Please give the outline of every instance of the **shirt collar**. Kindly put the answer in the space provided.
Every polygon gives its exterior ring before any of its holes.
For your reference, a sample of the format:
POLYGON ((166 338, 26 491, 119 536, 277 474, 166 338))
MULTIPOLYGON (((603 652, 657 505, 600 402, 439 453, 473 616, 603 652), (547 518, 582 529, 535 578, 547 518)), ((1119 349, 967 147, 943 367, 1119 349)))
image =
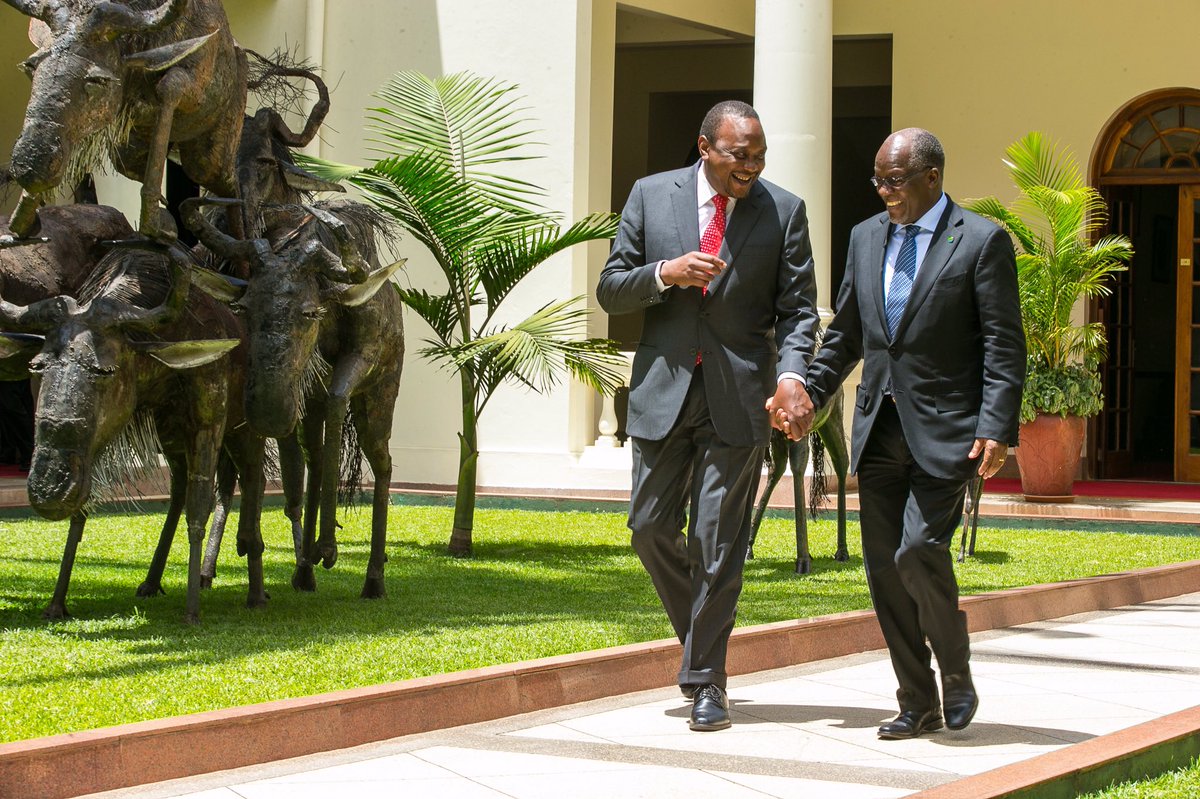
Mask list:
MULTIPOLYGON (((948 199, 944 191, 940 196, 938 200, 927 212, 914 223, 923 231, 931 232, 934 231, 944 212, 948 204, 948 199)), ((894 225, 893 232, 902 232, 906 226, 904 225, 894 225)))
MULTIPOLYGON (((711 186, 703 169, 703 161, 699 161, 697 167, 697 208, 702 207, 711 202, 712 198, 719 193, 711 186)), ((736 202, 735 198, 729 197, 726 202, 726 214, 731 213, 733 207, 736 202)))

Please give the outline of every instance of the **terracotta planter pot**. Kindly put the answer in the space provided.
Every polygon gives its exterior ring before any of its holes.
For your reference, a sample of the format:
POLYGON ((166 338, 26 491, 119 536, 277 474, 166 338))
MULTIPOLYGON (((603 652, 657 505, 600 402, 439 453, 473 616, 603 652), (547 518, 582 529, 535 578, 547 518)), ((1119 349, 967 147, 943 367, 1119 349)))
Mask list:
POLYGON ((1018 463, 1025 500, 1039 502, 1073 502, 1073 484, 1078 470, 1085 431, 1085 421, 1083 417, 1039 414, 1032 422, 1020 424, 1019 445, 1015 452, 1018 463))

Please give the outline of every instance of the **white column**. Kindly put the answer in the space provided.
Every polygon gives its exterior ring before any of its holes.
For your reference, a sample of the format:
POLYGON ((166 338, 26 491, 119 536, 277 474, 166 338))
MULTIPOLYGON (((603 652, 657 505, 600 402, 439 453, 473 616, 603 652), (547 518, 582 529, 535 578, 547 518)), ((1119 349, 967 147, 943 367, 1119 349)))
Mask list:
POLYGON ((833 6, 833 0, 755 0, 755 26, 754 105, 762 119, 769 149, 765 178, 801 196, 806 204, 816 268, 819 307, 828 308, 832 302, 830 281, 833 6))

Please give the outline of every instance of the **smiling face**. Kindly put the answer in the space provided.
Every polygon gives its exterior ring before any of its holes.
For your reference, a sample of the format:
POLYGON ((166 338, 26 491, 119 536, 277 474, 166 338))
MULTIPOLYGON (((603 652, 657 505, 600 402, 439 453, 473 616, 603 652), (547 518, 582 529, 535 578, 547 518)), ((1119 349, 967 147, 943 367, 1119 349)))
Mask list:
POLYGON ((767 148, 763 131, 759 120, 753 118, 725 117, 717 126, 713 142, 703 135, 699 137, 698 145, 705 175, 712 188, 724 196, 739 199, 746 197, 765 166, 767 148))
POLYGON ((875 177, 881 179, 906 180, 898 187, 893 187, 886 182, 881 182, 876 191, 884 202, 890 221, 898 225, 913 224, 935 205, 942 193, 942 177, 939 167, 917 162, 913 155, 913 143, 911 137, 903 132, 891 134, 882 145, 876 156, 874 165, 875 177))

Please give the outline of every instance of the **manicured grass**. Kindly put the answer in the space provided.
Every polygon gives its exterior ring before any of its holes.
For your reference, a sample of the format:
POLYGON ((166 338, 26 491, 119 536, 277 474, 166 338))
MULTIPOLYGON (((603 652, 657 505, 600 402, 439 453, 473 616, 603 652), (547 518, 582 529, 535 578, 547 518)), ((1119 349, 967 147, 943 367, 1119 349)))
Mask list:
POLYGON ((1194 759, 1189 766, 1166 773, 1154 779, 1120 784, 1102 791, 1085 794, 1079 799, 1194 799, 1200 796, 1200 759, 1194 759))
MULTIPOLYGON (((304 595, 291 590, 292 548, 288 523, 277 507, 263 517, 266 578, 272 600, 264 610, 245 609, 245 573, 228 537, 214 589, 203 595, 201 625, 183 624, 186 552, 184 535, 177 537, 164 581, 168 595, 145 600, 134 597, 156 540, 162 512, 95 514, 84 535, 67 604, 74 618, 53 624, 40 619, 56 577, 66 526, 7 512, 0 523, 0 740, 14 740, 668 637, 672 634, 648 579, 630 549, 622 512, 543 511, 480 509, 475 520, 476 557, 459 561, 444 554, 453 509, 445 505, 393 506, 390 522, 386 600, 359 600, 368 550, 369 513, 361 510, 344 516, 338 564, 330 571, 318 569, 318 592, 304 595)), ((964 594, 1200 559, 1200 536, 984 528, 979 531, 979 553, 959 570, 964 594)), ((754 560, 748 565, 738 624, 747 625, 870 607, 857 542, 857 524, 851 524, 851 562, 833 563, 833 524, 828 517, 811 525, 816 573, 800 579, 791 572, 794 555, 790 520, 778 515, 764 524, 754 560)))

